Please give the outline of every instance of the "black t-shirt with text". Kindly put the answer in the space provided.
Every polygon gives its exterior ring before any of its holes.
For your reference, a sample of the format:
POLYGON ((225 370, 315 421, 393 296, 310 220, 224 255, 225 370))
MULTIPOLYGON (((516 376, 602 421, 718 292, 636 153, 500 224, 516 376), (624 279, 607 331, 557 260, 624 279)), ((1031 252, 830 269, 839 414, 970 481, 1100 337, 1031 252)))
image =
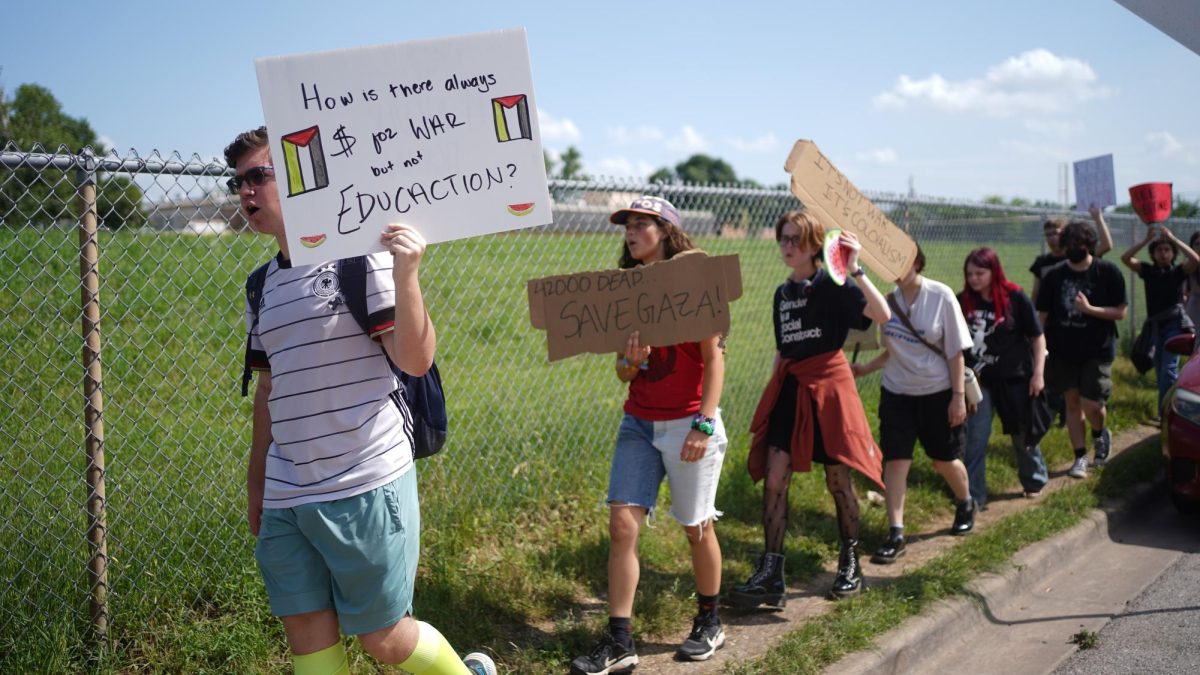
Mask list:
POLYGON ((1120 270, 1112 263, 1094 258, 1088 269, 1081 272, 1074 271, 1066 264, 1053 268, 1042 281, 1036 303, 1038 312, 1048 312, 1044 328, 1049 350, 1053 358, 1079 363, 1092 359, 1110 361, 1115 358, 1117 331, 1116 322, 1085 315, 1074 307, 1076 294, 1082 292, 1094 307, 1113 307, 1128 304, 1125 282, 1120 270))
POLYGON ((870 326, 871 320, 862 314, 867 302, 862 291, 850 280, 839 287, 822 268, 809 280, 798 282, 788 281, 778 287, 774 295, 773 312, 776 346, 783 358, 801 360, 820 354, 842 349, 850 329, 864 330, 870 326))
POLYGON ((992 384, 1007 380, 1028 378, 1032 373, 1032 356, 1029 344, 1031 340, 1042 334, 1042 329, 1033 305, 1029 298, 1019 290, 1009 291, 1009 315, 997 326, 995 308, 992 302, 975 298, 974 309, 965 317, 972 337, 973 345, 965 353, 966 365, 974 369, 984 384, 992 384))
POLYGON ((1142 262, 1138 274, 1144 281, 1148 316, 1153 316, 1182 302, 1182 288, 1188 276, 1181 265, 1175 265, 1167 269, 1154 264, 1142 262))

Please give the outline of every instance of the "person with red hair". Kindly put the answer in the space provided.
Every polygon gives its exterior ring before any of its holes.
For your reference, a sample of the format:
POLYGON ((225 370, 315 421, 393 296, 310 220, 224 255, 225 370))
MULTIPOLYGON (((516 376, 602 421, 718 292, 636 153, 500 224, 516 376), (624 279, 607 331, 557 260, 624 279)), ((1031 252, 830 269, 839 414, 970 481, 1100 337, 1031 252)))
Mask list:
POLYGON ((980 382, 982 398, 968 419, 965 458, 972 498, 982 508, 987 502, 985 459, 994 413, 999 414, 1004 433, 1009 434, 1017 461, 1018 475, 1026 497, 1038 497, 1048 480, 1048 472, 1039 444, 1051 414, 1043 393, 1046 341, 1033 303, 1018 285, 1008 280, 998 255, 988 246, 970 251, 964 263, 964 287, 958 297, 972 337, 972 345, 965 353, 966 365, 974 370, 980 382))

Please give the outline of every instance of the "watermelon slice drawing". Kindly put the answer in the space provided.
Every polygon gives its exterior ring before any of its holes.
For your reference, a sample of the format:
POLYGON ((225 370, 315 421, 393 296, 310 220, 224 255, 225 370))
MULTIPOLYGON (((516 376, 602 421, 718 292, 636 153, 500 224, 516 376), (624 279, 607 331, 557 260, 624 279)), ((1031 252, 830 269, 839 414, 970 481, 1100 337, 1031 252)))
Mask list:
POLYGON ((843 285, 847 279, 850 249, 840 245, 841 229, 831 229, 825 236, 822 248, 822 253, 827 272, 832 280, 839 285, 843 285))
POLYGON ((515 216, 525 216, 530 214, 534 209, 536 203, 523 203, 519 204, 511 204, 506 207, 509 213, 515 216))
POLYGON ((328 237, 324 234, 317 234, 319 235, 305 236, 299 238, 302 245, 308 248, 316 248, 325 242, 328 237))

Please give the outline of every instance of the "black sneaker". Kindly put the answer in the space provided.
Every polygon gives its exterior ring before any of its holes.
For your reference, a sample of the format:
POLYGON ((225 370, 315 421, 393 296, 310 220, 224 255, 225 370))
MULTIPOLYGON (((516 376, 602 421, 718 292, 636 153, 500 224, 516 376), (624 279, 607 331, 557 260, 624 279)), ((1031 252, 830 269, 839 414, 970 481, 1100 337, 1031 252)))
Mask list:
POLYGON ((677 659, 691 661, 703 661, 709 659, 725 642, 725 635, 722 624, 717 616, 709 614, 698 616, 694 618, 692 631, 677 651, 676 655, 677 659))
POLYGON ((635 647, 632 643, 628 649, 622 646, 606 631, 588 655, 576 657, 570 664, 570 674, 575 675, 601 675, 631 673, 636 667, 638 663, 635 647))

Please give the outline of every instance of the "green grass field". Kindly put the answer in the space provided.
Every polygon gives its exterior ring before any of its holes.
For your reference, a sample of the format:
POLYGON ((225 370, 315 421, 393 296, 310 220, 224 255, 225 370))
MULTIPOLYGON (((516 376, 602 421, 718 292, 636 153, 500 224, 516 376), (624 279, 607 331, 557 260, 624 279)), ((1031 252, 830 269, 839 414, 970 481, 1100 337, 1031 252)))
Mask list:
MULTIPOLYGON (((243 287, 245 275, 273 252, 261 238, 162 236, 127 233, 101 234, 101 289, 108 505, 111 650, 86 650, 87 605, 83 443, 77 245, 75 232, 2 231, 0 235, 0 364, 6 408, 0 428, 7 447, 0 454, 0 540, 7 544, 0 572, 10 582, 0 589, 0 672, 286 672, 289 666, 280 628, 268 613, 244 519, 244 473, 251 403, 237 392, 244 344, 243 287)), ((424 526, 416 612, 442 629, 460 649, 488 647, 507 667, 523 673, 559 672, 569 655, 588 644, 602 614, 583 612, 605 590, 607 469, 625 388, 612 376, 610 356, 588 355, 547 364, 545 336, 530 326, 523 283, 529 278, 614 266, 618 236, 510 234, 432 246, 421 269, 423 284, 440 339, 438 358, 450 399, 451 441, 441 455, 420 463, 424 526)), ((713 254, 737 253, 741 260, 745 296, 734 304, 723 409, 731 441, 719 497, 727 585, 748 574, 750 553, 760 546, 760 491, 746 476, 747 425, 775 354, 769 313, 772 290, 786 275, 773 241, 706 239, 697 243, 713 254)), ((665 517, 642 538, 644 569, 635 609, 639 633, 652 635, 684 626, 692 610, 687 545, 679 529, 665 517)), ((835 552, 836 526, 820 472, 793 479, 788 569, 796 579, 810 576, 835 552)), ((948 493, 928 462, 919 458, 912 474, 907 521, 913 529, 951 517, 948 493)), ((1121 367, 1111 418, 1119 429, 1151 414, 1154 396, 1150 380, 1121 367)), ((968 242, 925 243, 929 275, 958 288, 968 242)), ((995 434, 988 470, 993 490, 1013 489, 1017 481, 1005 438, 995 434)), ((996 245, 1014 280, 1026 286, 1032 245, 996 245)), ((864 536, 868 548, 882 538, 887 526, 881 509, 866 509, 864 536)), ((1070 455, 1064 436, 1057 431, 1046 442, 1047 460, 1059 463, 1070 455)), ((875 420, 878 376, 860 382, 869 417, 875 420)))

